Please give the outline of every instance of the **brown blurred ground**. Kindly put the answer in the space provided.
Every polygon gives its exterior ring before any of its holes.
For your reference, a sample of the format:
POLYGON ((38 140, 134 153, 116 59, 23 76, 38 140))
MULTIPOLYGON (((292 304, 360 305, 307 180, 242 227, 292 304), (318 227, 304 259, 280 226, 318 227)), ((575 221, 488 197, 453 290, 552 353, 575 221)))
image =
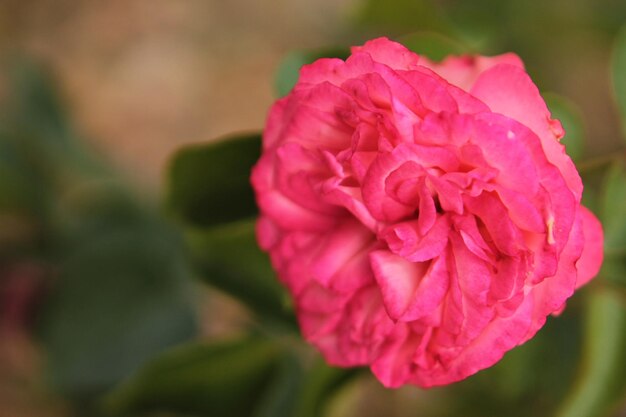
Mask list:
MULTIPOLYGON (((183 0, 176 1, 159 0, 0 0, 0 44, 4 52, 17 51, 36 56, 55 73, 79 131, 101 152, 141 185, 157 191, 165 162, 173 150, 186 143, 206 141, 236 131, 260 129, 273 98, 272 88, 275 69, 286 51, 347 43, 354 28, 349 22, 363 2, 359 0, 183 0)), ((567 7, 572 24, 555 23, 549 36, 536 32, 541 26, 510 29, 524 32, 526 50, 517 51, 527 63, 530 72, 545 88, 564 94, 582 108, 590 137, 589 154, 593 156, 615 148, 618 124, 609 81, 610 35, 581 25, 594 2, 585 1, 567 7)), ((542 25, 541 16, 536 16, 536 25, 542 25)))
POLYGON ((204 141, 235 131, 262 128, 266 111, 272 100, 273 73, 285 52, 291 49, 323 46, 337 41, 340 22, 350 10, 353 0, 237 0, 221 1, 179 0, 112 0, 108 1, 36 0, 32 1, 6 0, 0 4, 3 45, 5 50, 17 50, 33 54, 51 67, 60 83, 80 132, 100 151, 142 184, 157 188, 165 161, 173 150, 186 143, 204 141))

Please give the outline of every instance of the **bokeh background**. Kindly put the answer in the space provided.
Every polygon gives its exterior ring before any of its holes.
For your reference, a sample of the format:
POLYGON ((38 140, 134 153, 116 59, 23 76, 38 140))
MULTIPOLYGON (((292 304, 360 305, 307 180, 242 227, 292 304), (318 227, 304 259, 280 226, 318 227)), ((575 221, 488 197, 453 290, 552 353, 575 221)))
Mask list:
MULTIPOLYGON (((522 57, 531 76, 563 119, 585 181, 588 204, 598 212, 626 219, 623 166, 614 164, 606 171, 607 158, 623 157, 624 141, 615 77, 625 80, 614 68, 616 40, 626 21, 626 2, 618 0, 488 1, 412 0, 149 0, 1 0, 0 5, 0 417, 132 415, 219 415, 292 416, 317 415, 342 416, 551 416, 626 416, 625 393, 626 376, 623 245, 615 244, 616 260, 601 282, 575 296, 561 319, 550 320, 538 339, 508 356, 504 364, 453 387, 426 391, 415 388, 387 391, 365 372, 337 372, 320 364, 312 351, 300 344, 278 289, 268 282, 243 293, 224 284, 239 264, 258 258, 243 227, 217 230, 219 240, 189 228, 191 223, 214 227, 212 219, 181 219, 171 195, 184 199, 205 182, 179 166, 182 157, 188 167, 204 163, 192 153, 172 157, 179 148, 262 129, 267 110, 308 50, 320 54, 383 35, 398 39, 412 33, 428 34, 424 47, 436 54, 440 37, 467 52, 491 54, 513 51, 522 57), (271 347, 244 339, 213 347, 213 341, 229 341, 251 333, 287 346, 297 353, 287 361, 281 352, 276 371, 240 367, 241 380, 228 380, 207 361, 205 373, 172 375, 170 369, 196 368, 189 358, 202 352, 174 351, 171 367, 151 369, 146 376, 186 388, 174 393, 166 384, 141 391, 139 382, 110 401, 111 394, 149 360, 174 346, 198 341, 212 346, 206 357, 242 363, 243 358, 274 358, 271 347), (271 400, 260 388, 267 385, 293 400, 271 400), (280 306, 280 312, 260 301, 256 290, 280 306), (593 357, 609 357, 612 361, 594 366, 593 357), (170 192, 185 177, 185 191, 170 192), (234 410, 227 404, 254 404, 234 410)), ((625 224, 610 218, 618 233, 617 243, 626 240, 625 224)))

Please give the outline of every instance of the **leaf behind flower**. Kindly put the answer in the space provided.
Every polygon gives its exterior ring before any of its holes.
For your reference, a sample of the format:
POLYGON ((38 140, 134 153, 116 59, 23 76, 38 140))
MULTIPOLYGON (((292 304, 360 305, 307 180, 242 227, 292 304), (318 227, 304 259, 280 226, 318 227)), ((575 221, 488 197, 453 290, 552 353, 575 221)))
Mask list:
POLYGON ((471 48, 463 43, 452 38, 436 32, 417 32, 403 36, 397 39, 397 40, 409 49, 418 54, 423 55, 435 61, 440 61, 449 55, 460 55, 472 52, 471 48))
POLYGON ((579 371, 579 377, 568 398, 563 404, 557 415, 559 417, 599 417, 609 415, 614 408, 624 401, 626 393, 626 322, 626 300, 624 290, 626 286, 626 265, 624 248, 626 248, 626 168, 623 161, 617 159, 607 172, 604 182, 604 193, 599 212, 605 235, 605 258, 599 276, 590 286, 587 299, 586 319, 583 357, 579 371))
POLYGON ((261 139, 259 134, 250 134, 229 137, 219 141, 206 144, 187 146, 178 151, 170 162, 167 179, 166 204, 175 217, 188 226, 207 227, 235 221, 255 215, 257 211, 255 200, 249 178, 252 167, 260 157, 261 139))
POLYGON ((290 341, 248 335, 237 339, 207 343, 193 343, 177 347, 153 359, 127 381, 109 394, 104 404, 109 412, 121 415, 164 411, 197 415, 240 417, 317 417, 325 415, 326 407, 333 398, 338 389, 358 375, 358 371, 330 367, 320 358, 311 362, 307 350, 306 355, 298 355, 301 346, 290 341))
POLYGON ((255 238, 254 219, 249 219, 237 223, 233 223, 210 229, 202 229, 196 228, 187 230, 186 237, 192 261, 196 266, 202 280, 236 298, 261 316, 295 328, 295 320, 288 303, 285 289, 280 285, 271 266, 267 255, 259 248, 255 238))
POLYGON ((130 379, 110 394, 105 404, 107 409, 117 414, 129 414, 159 411, 167 411, 216 416, 249 417, 275 374, 280 352, 277 345, 263 339, 246 337, 242 339, 209 344, 205 343, 196 343, 180 346, 153 359, 130 379))
POLYGON ((626 384, 624 380, 626 373, 626 305, 618 293, 606 290, 602 290, 589 294, 586 319, 586 333, 583 359, 580 377, 566 402, 556 415, 560 417, 599 417, 609 415, 619 404, 624 402, 624 396, 626 392, 626 384))

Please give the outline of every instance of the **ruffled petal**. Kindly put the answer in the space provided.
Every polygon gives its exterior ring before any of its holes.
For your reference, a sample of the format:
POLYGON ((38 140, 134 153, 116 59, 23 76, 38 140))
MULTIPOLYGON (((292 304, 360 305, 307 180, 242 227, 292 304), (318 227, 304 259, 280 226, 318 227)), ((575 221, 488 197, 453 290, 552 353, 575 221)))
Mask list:
POLYGON ((547 107, 538 90, 526 72, 519 67, 508 64, 499 64, 482 73, 471 90, 472 94, 487 104, 493 112, 501 113, 521 123, 531 129, 541 140, 542 147, 549 161, 560 169, 568 185, 579 201, 582 193, 582 183, 574 165, 571 160, 565 153, 564 147, 558 141, 564 133, 560 122, 553 120, 547 107))
POLYGON ((521 60, 516 54, 510 53, 492 57, 472 56, 462 56, 458 57, 454 56, 449 57, 438 63, 431 61, 424 57, 420 57, 420 64, 432 70, 450 83, 466 91, 470 91, 473 86, 482 73, 495 66, 501 64, 506 64, 515 66, 523 70, 524 66, 521 60))

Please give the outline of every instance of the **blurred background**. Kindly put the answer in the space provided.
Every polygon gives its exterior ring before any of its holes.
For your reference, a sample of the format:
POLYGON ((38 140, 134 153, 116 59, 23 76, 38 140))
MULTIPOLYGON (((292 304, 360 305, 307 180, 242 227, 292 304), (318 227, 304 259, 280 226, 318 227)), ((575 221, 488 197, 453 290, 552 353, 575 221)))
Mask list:
POLYGON ((626 2, 619 0, 570 0, 507 2, 444 0, 176 0, 54 0, 1 0, 0 5, 0 417, 133 415, 316 416, 626 416, 626 328, 624 264, 626 197, 623 162, 626 81, 626 2), (328 369, 297 337, 289 307, 262 254, 256 250, 251 232, 252 212, 222 214, 241 199, 216 201, 219 190, 202 178, 237 165, 218 165, 215 157, 245 149, 253 162, 256 143, 212 151, 203 144, 236 134, 253 135, 262 129, 268 107, 291 84, 300 64, 382 35, 401 40, 405 37, 414 49, 439 59, 445 51, 491 54, 516 51, 568 132, 567 146, 585 178, 587 203, 611 226, 614 254, 597 283, 575 295, 562 317, 550 321, 535 340, 509 354, 501 364, 453 387, 424 391, 414 388, 386 391, 366 372, 328 369), (217 370, 215 363, 232 364, 227 370, 217 370))

